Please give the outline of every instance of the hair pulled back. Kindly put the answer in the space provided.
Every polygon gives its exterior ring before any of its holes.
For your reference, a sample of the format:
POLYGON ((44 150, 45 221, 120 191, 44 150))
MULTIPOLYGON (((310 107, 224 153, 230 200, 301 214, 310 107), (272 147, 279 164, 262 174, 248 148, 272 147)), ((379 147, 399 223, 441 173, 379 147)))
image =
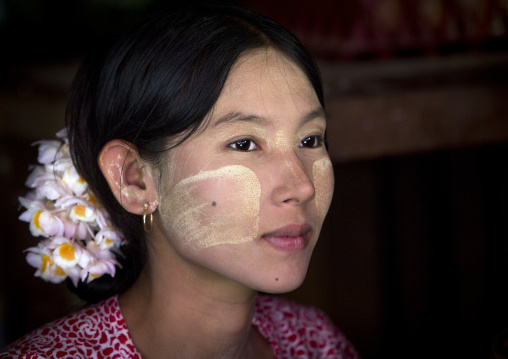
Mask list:
POLYGON ((115 198, 97 164, 98 155, 104 145, 112 139, 127 140, 137 149, 144 160, 156 164, 168 147, 168 141, 182 134, 190 135, 199 127, 218 99, 229 72, 241 54, 259 48, 272 48, 279 51, 295 63, 306 74, 323 106, 323 99, 320 77, 314 61, 298 40, 288 31, 270 19, 237 7, 206 6, 198 9, 183 9, 165 13, 151 19, 119 39, 110 46, 89 55, 80 68, 71 88, 66 117, 72 158, 78 171, 87 182, 91 190, 109 213, 114 224, 123 233, 126 243, 122 248, 123 255, 118 258, 122 265, 114 278, 105 275, 87 284, 80 282, 77 288, 70 286, 73 291, 86 301, 95 302, 122 292, 131 286, 141 272, 146 256, 146 242, 140 217, 127 212, 115 198))

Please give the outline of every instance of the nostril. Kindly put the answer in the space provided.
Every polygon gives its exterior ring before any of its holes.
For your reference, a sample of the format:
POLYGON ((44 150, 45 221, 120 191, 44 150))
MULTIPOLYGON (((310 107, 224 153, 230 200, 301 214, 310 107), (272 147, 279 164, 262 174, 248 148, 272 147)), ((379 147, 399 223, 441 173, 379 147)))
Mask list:
POLYGON ((283 197, 281 199, 281 203, 288 203, 301 204, 306 203, 313 200, 315 196, 315 189, 313 184, 310 180, 300 180, 291 184, 287 184, 284 188, 285 188, 283 197))

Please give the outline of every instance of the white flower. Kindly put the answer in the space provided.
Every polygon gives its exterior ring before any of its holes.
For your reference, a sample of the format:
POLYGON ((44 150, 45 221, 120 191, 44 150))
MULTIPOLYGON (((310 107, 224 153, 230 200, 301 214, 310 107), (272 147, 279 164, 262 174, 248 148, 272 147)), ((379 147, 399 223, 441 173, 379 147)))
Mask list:
POLYGON ((86 181, 79 175, 74 166, 69 166, 64 172, 62 180, 65 185, 77 196, 80 196, 84 194, 88 187, 86 181))
POLYGON ((56 158, 57 153, 62 144, 62 142, 58 140, 43 140, 33 143, 39 145, 38 161, 42 164, 46 164, 54 162, 56 158))
POLYGON ((115 262, 116 262, 115 257, 115 256, 112 251, 108 248, 104 248, 99 245, 96 241, 89 241, 86 245, 87 250, 95 260, 111 260, 115 262))
POLYGON ((64 224, 59 218, 48 211, 42 210, 37 210, 34 214, 30 223, 30 228, 32 235, 37 236, 51 237, 54 236, 62 236, 64 232, 64 224))
POLYGON ((33 181, 32 187, 34 187, 39 197, 46 198, 52 201, 57 199, 67 194, 67 192, 60 178, 57 177, 57 173, 51 171, 40 172, 37 176, 33 181))
POLYGON ((103 208, 100 207, 96 208, 96 221, 99 228, 104 229, 111 227, 113 227, 108 213, 103 209, 103 208))
POLYGON ((52 211, 48 210, 42 202, 38 200, 31 201, 26 198, 20 197, 19 199, 22 205, 28 209, 20 215, 19 219, 30 223, 29 227, 32 234, 34 237, 41 236, 47 237, 56 236, 61 236, 64 232, 64 224, 52 211))
POLYGON ((33 189, 24 197, 20 197, 19 201, 26 209, 18 219, 29 223, 30 232, 36 237, 41 236, 48 238, 41 241, 38 246, 27 249, 27 262, 38 269, 34 275, 54 283, 59 283, 68 277, 76 287, 80 280, 89 282, 105 274, 115 276, 116 266, 121 265, 116 261, 115 252, 119 253, 119 248, 123 241, 121 234, 112 226, 109 215, 88 189, 88 185, 75 169, 71 159, 66 128, 56 134, 61 140, 35 142, 39 147, 38 159, 40 164, 32 168, 25 185, 33 189))
POLYGON ((61 216, 66 216, 67 220, 64 223, 64 236, 67 238, 72 238, 76 239, 85 240, 90 239, 91 237, 88 224, 81 222, 80 221, 76 222, 70 219, 66 213, 62 213, 61 216))
POLYGON ((40 277, 45 280, 54 283, 59 283, 63 281, 67 276, 67 275, 61 267, 57 266, 53 260, 51 253, 48 248, 44 245, 44 242, 41 242, 38 247, 29 248, 28 250, 29 252, 26 258, 28 263, 37 269, 35 276, 40 277))
POLYGON ((68 145, 68 139, 67 132, 68 134, 67 128, 63 128, 56 133, 56 137, 62 139, 66 145, 67 143, 68 145))
POLYGON ((78 286, 79 279, 80 281, 82 269, 78 266, 74 266, 69 268, 63 269, 68 278, 71 280, 75 288, 76 287, 78 286))
POLYGON ((25 183, 25 185, 31 188, 35 188, 35 184, 38 178, 42 175, 46 173, 46 170, 44 166, 31 166, 31 170, 32 170, 27 179, 25 183))
POLYGON ((87 283, 95 279, 100 277, 105 274, 110 274, 113 278, 116 272, 116 268, 115 265, 117 265, 116 261, 108 260, 96 260, 90 263, 90 264, 83 273, 85 273, 88 275, 80 277, 84 281, 86 278, 87 283))
POLYGON ((68 209, 69 218, 73 221, 77 222, 80 221, 92 223, 96 221, 96 207, 85 199, 78 196, 67 195, 62 197, 55 201, 55 208, 68 209))
POLYGON ((84 269, 82 273, 81 279, 88 282, 105 274, 110 274, 108 275, 114 276, 116 272, 116 266, 119 266, 119 264, 116 260, 113 252, 106 248, 102 248, 98 245, 96 241, 89 241, 87 244, 87 248, 88 252, 93 258, 84 269))
POLYGON ((75 221, 91 222, 95 222, 96 218, 96 215, 95 208, 93 207, 81 204, 79 204, 74 206, 71 210, 69 214, 70 218, 75 221))
POLYGON ((27 197, 18 197, 19 202, 20 200, 21 205, 25 207, 27 210, 20 215, 19 219, 26 222, 30 222, 35 212, 41 209, 45 209, 44 205, 41 201, 36 199, 34 200, 30 199, 27 195, 27 197))
MULTIPOLYGON (((57 172, 61 173, 65 172, 68 168, 73 166, 73 164, 69 154, 68 156, 65 156, 57 159, 52 165, 54 171, 57 172)), ((59 154, 63 155, 65 151, 61 151, 63 152, 59 152, 59 154)))
POLYGON ((95 237, 95 241, 101 249, 109 249, 113 247, 119 247, 122 243, 122 239, 119 235, 118 232, 111 227, 108 227, 101 230, 97 233, 95 237))
POLYGON ((57 237, 53 239, 53 243, 57 246, 53 251, 52 256, 54 263, 64 269, 71 268, 77 265, 83 252, 83 250, 76 242, 72 242, 68 239, 64 237, 57 237))
POLYGON ((55 208, 63 209, 66 210, 70 210, 76 205, 77 205, 91 206, 91 204, 85 199, 81 197, 70 194, 67 194, 57 199, 54 203, 55 208))

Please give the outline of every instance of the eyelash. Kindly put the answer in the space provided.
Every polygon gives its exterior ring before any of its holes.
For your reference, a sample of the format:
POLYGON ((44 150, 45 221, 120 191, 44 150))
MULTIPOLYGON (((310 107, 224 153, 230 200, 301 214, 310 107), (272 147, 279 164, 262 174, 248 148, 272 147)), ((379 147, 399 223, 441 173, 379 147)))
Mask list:
MULTIPOLYGON (((238 151, 247 152, 260 149, 260 147, 254 140, 250 139, 241 139, 229 144, 228 146, 238 151), (236 146, 245 146, 245 144, 249 144, 248 148, 242 149, 236 146)), ((315 148, 320 147, 324 145, 326 141, 322 136, 318 135, 311 135, 313 136, 308 136, 301 141, 299 145, 300 148, 315 148), (314 141, 315 143, 308 147, 306 145, 310 141, 314 141)))
POLYGON ((259 149, 260 148, 256 143, 256 142, 250 139, 241 139, 239 140, 229 144, 228 146, 238 151, 247 152, 259 149), (246 143, 250 143, 249 147, 246 149, 241 149, 234 146, 240 145, 241 146, 245 144, 246 143), (252 146, 253 145, 257 148, 251 148, 252 146))
POLYGON ((322 147, 324 143, 325 145, 325 140, 322 136, 318 135, 313 135, 305 138, 300 142, 299 147, 304 148, 313 148, 322 147), (313 140, 317 143, 309 147, 306 147, 302 144, 309 140, 313 140))

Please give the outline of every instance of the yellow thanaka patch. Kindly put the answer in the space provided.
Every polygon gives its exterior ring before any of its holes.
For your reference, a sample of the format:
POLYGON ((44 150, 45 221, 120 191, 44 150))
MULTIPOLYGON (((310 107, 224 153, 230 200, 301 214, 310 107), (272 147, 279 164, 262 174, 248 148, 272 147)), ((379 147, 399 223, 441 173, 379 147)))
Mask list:
POLYGON ((246 167, 239 165, 228 165, 215 170, 204 171, 179 181, 168 195, 167 208, 179 208, 178 213, 160 211, 166 223, 171 223, 181 236, 186 239, 186 244, 201 248, 205 248, 225 244, 236 244, 248 242, 254 240, 258 234, 261 188, 259 180, 253 171, 246 167), (214 202, 216 196, 227 191, 228 196, 219 202, 214 202))
POLYGON ((332 164, 328 156, 314 162, 313 167, 313 174, 315 190, 315 201, 317 209, 318 214, 323 221, 329 208, 332 197, 333 191, 333 169, 332 164))

